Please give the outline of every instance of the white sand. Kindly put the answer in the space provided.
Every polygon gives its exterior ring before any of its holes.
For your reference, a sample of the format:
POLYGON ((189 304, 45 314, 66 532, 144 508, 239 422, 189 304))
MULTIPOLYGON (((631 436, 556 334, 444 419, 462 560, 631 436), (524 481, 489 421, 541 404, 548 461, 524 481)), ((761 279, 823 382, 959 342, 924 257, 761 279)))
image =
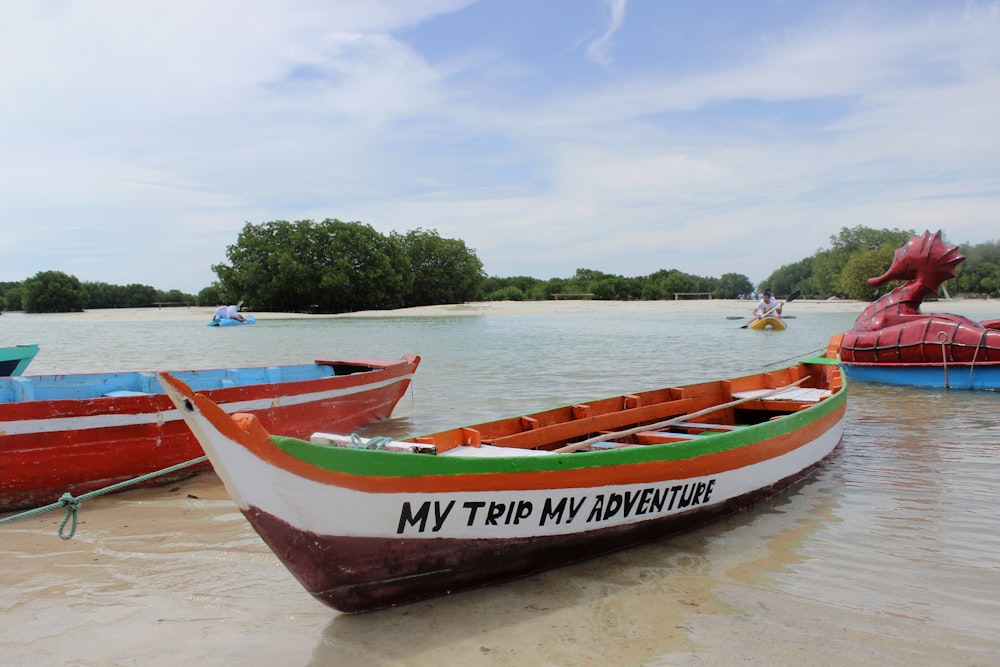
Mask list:
MULTIPOLYGON (((702 300, 620 301, 572 300, 474 302, 464 304, 429 306, 391 310, 365 311, 332 315, 274 312, 251 312, 258 319, 393 317, 427 317, 458 316, 599 313, 638 314, 665 313, 717 313, 729 316, 750 316, 756 301, 721 299, 702 300)), ((197 320, 210 321, 215 307, 162 307, 164 308, 100 309, 58 316, 89 320, 145 321, 150 320, 197 320)), ((788 304, 786 314, 801 315, 811 313, 859 313, 866 307, 867 302, 847 300, 816 300, 800 299, 788 304)), ((1000 299, 953 299, 922 304, 925 312, 946 312, 973 315, 978 312, 994 312, 1000 309, 1000 299)))

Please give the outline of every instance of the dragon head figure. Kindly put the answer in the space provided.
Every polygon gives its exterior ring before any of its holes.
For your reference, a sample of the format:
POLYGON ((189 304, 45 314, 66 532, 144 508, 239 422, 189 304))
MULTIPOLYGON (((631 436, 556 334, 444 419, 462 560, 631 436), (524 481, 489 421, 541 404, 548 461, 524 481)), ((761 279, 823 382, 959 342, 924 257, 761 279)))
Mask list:
POLYGON ((932 234, 928 230, 919 236, 911 236, 906 243, 895 251, 893 261, 887 272, 880 276, 867 280, 872 286, 879 286, 891 280, 913 280, 935 293, 943 282, 955 276, 955 267, 967 258, 958 252, 958 247, 945 244, 941 238, 941 231, 932 234))

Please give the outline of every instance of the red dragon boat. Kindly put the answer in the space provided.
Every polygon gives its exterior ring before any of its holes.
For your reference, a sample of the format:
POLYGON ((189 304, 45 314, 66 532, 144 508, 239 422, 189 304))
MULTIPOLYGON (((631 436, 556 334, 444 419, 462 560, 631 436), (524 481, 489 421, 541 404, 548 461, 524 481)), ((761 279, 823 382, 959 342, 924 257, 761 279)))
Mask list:
POLYGON ((1000 390, 1000 320, 976 321, 960 315, 921 312, 920 307, 926 297, 937 294, 942 282, 955 276, 955 267, 966 258, 958 252, 958 247, 943 243, 940 230, 933 234, 926 230, 922 235, 910 237, 903 247, 896 249, 891 267, 882 275, 868 280, 877 287, 895 279, 907 281, 871 303, 858 317, 852 329, 834 337, 840 351, 840 359, 846 374, 852 380, 881 382, 887 384, 962 389, 1000 390))

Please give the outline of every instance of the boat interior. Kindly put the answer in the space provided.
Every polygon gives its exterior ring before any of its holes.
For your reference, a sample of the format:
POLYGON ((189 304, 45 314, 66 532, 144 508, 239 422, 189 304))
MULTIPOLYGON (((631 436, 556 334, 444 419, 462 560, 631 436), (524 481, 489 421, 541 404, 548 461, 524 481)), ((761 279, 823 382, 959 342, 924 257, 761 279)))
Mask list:
MULTIPOLYGON (((0 403, 64 400, 79 400, 106 397, 138 396, 164 393, 154 372, 119 372, 109 373, 0 377, 0 403)), ((195 392, 222 388, 314 380, 374 370, 372 366, 335 361, 317 361, 316 363, 298 365, 178 371, 169 371, 172 375, 189 385, 195 392)))
MULTIPOLYGON (((373 443, 369 448, 443 455, 480 456, 518 456, 581 451, 599 451, 616 448, 690 441, 708 435, 731 432, 746 426, 773 420, 796 412, 825 399, 841 388, 840 374, 835 365, 803 364, 792 368, 743 378, 661 389, 599 400, 442 432, 405 441, 373 443)), ((312 441, 337 446, 359 446, 359 442, 317 433, 312 441)))

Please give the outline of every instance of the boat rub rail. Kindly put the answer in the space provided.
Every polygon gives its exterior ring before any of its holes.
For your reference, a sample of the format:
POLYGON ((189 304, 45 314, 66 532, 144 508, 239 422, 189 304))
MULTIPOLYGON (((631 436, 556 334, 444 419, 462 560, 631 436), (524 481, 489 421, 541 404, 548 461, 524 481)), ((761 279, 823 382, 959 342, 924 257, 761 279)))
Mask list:
MULTIPOLYGON (((360 439, 361 443, 383 451, 423 454, 487 457, 509 457, 553 454, 553 450, 567 443, 602 434, 610 436, 608 441, 595 443, 578 451, 599 451, 618 448, 686 442, 707 435, 717 435, 735 431, 746 426, 780 418, 806 408, 832 395, 832 389, 812 387, 793 387, 782 393, 753 400, 808 374, 802 366, 799 373, 782 372, 763 375, 765 386, 739 388, 741 379, 710 383, 712 391, 705 391, 704 386, 670 388, 610 398, 585 404, 578 404, 492 423, 490 433, 466 427, 405 441, 386 441, 382 439, 360 439), (629 436, 615 437, 617 432, 645 424, 653 424, 735 399, 751 399, 737 407, 723 408, 713 415, 715 422, 685 421, 675 423, 666 428, 639 432, 629 436)), ((310 439, 312 443, 339 447, 357 446, 358 438, 317 432, 310 439)), ((839 390, 839 375, 831 372, 832 387, 839 390)))

